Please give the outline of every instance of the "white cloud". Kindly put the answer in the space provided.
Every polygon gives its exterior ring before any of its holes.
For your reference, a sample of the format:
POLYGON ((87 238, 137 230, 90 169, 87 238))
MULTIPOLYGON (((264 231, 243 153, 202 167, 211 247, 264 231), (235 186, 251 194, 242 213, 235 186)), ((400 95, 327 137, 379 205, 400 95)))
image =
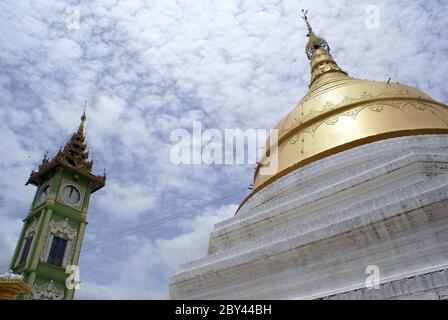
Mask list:
POLYGON ((52 63, 52 64, 56 63, 60 63, 59 68, 63 68, 63 65, 73 63, 71 60, 76 60, 82 56, 83 51, 79 44, 72 40, 65 38, 58 38, 60 39, 51 40, 46 43, 47 51, 47 57, 52 63))
POLYGON ((96 200, 100 210, 110 216, 110 219, 118 221, 119 220, 132 220, 136 218, 140 215, 152 209, 155 203, 155 198, 151 191, 151 187, 143 185, 121 183, 114 180, 108 180, 107 187, 102 194, 98 196, 96 200))
MULTIPOLYGON (((168 299, 168 277, 177 271, 179 266, 193 259, 197 259, 205 255, 207 251, 209 236, 213 226, 218 222, 230 218, 236 210, 235 205, 221 207, 217 209, 208 209, 189 219, 184 219, 178 222, 180 233, 170 238, 159 238, 152 241, 143 240, 139 237, 131 238, 127 241, 120 242, 115 246, 126 247, 135 247, 137 250, 127 251, 122 255, 120 260, 108 265, 107 260, 104 264, 96 263, 106 268, 112 268, 104 272, 112 272, 114 277, 108 278, 106 282, 101 282, 89 273, 88 278, 81 279, 82 283, 77 295, 77 299, 168 299)), ((87 253, 83 259, 90 261, 94 260, 98 261, 98 251, 104 252, 109 247, 105 246, 92 253, 87 253)), ((83 263, 80 268, 83 270, 83 263)))
POLYGON ((12 258, 16 243, 19 237, 21 229, 21 219, 10 217, 8 213, 4 210, 0 210, 1 221, 0 244, 0 266, 2 267, 0 270, 0 274, 4 273, 7 270, 12 258))

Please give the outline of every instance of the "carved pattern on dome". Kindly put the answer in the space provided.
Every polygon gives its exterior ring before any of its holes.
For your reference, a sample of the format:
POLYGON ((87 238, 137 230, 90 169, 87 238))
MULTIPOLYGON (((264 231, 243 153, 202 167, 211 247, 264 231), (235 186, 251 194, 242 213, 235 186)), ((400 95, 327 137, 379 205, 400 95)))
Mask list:
MULTIPOLYGON (((292 136, 288 141, 289 144, 295 144, 299 138, 300 134, 304 135, 306 133, 310 134, 313 136, 318 128, 323 124, 332 125, 336 124, 340 116, 348 116, 356 120, 357 115, 363 110, 367 109, 373 112, 379 112, 383 111, 385 107, 389 106, 399 110, 402 112, 407 112, 403 109, 407 107, 412 107, 421 111, 426 111, 430 112, 444 122, 448 128, 448 123, 447 118, 442 115, 448 110, 439 105, 422 102, 408 101, 388 101, 383 103, 379 104, 377 102, 364 105, 349 109, 339 114, 314 123, 304 128, 298 133, 292 136)), ((330 108, 328 103, 324 108, 330 108)))
POLYGON ((426 103, 418 103, 412 102, 406 105, 411 106, 412 106, 416 109, 422 111, 426 111, 428 108, 432 110, 429 111, 436 116, 448 126, 448 122, 446 118, 446 111, 447 113, 448 109, 438 105, 426 103))
MULTIPOLYGON (((301 122, 305 122, 310 119, 320 114, 337 109, 339 107, 348 104, 357 102, 361 102, 364 100, 375 98, 371 93, 364 92, 357 98, 352 98, 346 95, 342 100, 342 101, 336 104, 330 101, 325 102, 320 110, 312 110, 302 117, 297 117, 292 120, 287 128, 284 128, 284 131, 287 131, 296 126, 301 122)), ((303 103, 300 107, 303 108, 303 103)))
MULTIPOLYGON (((336 109, 345 105, 356 103, 361 103, 366 100, 370 100, 378 98, 396 97, 403 98, 409 97, 423 99, 425 98, 420 95, 411 94, 412 92, 404 88, 395 88, 391 89, 386 89, 375 95, 366 91, 360 94, 359 97, 354 98, 354 97, 345 96, 340 102, 336 104, 328 100, 319 110, 312 110, 303 116, 299 115, 292 119, 292 121, 288 123, 285 121, 282 130, 283 132, 288 131, 294 127, 315 117, 326 112, 332 111, 336 109)), ((305 100, 297 107, 303 110, 305 100)), ((381 103, 382 105, 387 104, 392 104, 395 102, 386 101, 388 102, 381 103)))
MULTIPOLYGON (((348 79, 339 79, 322 85, 315 89, 311 89, 304 97, 301 101, 301 104, 313 99, 318 96, 325 93, 341 87, 348 87, 352 85, 358 85, 363 83, 361 82, 366 82, 367 85, 370 81, 355 79, 349 77, 348 79)), ((409 97, 422 99, 429 98, 426 96, 424 96, 419 92, 414 89, 410 90, 401 85, 397 86, 393 84, 389 84, 378 82, 370 82, 370 85, 380 85, 382 84, 388 88, 382 90, 379 94, 371 97, 385 96, 384 97, 392 96, 409 97)), ((322 81, 324 81, 323 77, 316 80, 316 86, 322 81)))
POLYGON ((359 107, 360 106, 347 110, 348 111, 344 112, 344 115, 352 117, 354 119, 356 119, 357 114, 363 109, 363 107, 359 107))
POLYGON ((331 117, 326 120, 325 121, 326 124, 329 125, 333 125, 338 121, 339 117, 335 116, 336 117, 331 117))
POLYGON ((414 106, 416 109, 423 111, 427 108, 426 107, 424 104, 418 104, 414 106))
POLYGON ((377 112, 381 112, 383 110, 383 106, 381 105, 374 105, 367 107, 372 111, 377 112))
POLYGON ((288 141, 292 144, 294 144, 299 140, 300 136, 301 135, 297 135, 293 137, 288 141))

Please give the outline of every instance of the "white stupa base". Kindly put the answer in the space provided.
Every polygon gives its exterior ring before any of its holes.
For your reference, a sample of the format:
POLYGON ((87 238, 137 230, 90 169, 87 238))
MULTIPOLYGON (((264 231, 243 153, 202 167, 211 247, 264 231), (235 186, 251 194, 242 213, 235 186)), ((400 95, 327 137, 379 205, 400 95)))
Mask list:
POLYGON ((243 206, 235 217, 217 224, 210 238, 209 254, 204 258, 182 266, 179 272, 170 279, 170 294, 173 299, 407 299, 415 298, 440 299, 446 297, 448 290, 447 270, 448 266, 448 135, 427 135, 390 139, 352 149, 310 164, 285 176, 256 194, 243 206), (366 268, 373 265, 379 268, 379 289, 366 289, 366 281, 370 275, 366 273, 366 268))

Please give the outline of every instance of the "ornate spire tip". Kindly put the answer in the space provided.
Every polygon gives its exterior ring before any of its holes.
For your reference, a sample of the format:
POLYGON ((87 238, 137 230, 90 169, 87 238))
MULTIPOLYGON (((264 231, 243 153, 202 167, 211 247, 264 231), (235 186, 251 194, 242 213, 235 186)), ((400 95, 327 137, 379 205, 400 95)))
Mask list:
POLYGON ((81 121, 85 121, 86 119, 86 114, 87 102, 86 100, 83 106, 84 110, 83 109, 83 113, 81 117, 81 121))
POLYGON ((308 32, 307 37, 310 37, 313 33, 314 35, 314 33, 308 20, 307 16, 308 10, 301 9, 302 13, 302 18, 305 22, 307 26, 308 32))
POLYGON ((322 38, 314 34, 313 30, 312 29, 307 16, 308 10, 306 10, 302 9, 302 14, 303 12, 302 18, 305 22, 307 26, 308 31, 307 36, 309 38, 306 47, 306 54, 308 59, 311 60, 312 57, 314 53, 317 49, 321 49, 327 52, 328 54, 330 51, 330 47, 329 47, 327 42, 322 38))

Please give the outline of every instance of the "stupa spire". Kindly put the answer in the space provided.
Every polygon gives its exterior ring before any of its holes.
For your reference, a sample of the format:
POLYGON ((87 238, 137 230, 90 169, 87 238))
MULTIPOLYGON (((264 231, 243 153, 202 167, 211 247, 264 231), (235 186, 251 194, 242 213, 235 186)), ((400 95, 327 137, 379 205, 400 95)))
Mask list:
POLYGON ((314 33, 310 24, 307 17, 308 10, 306 10, 302 9, 302 18, 305 22, 307 26, 308 30, 308 35, 306 36, 309 36, 313 34, 314 34, 314 33))
POLYGON ((308 31, 307 36, 309 39, 306 48, 306 54, 309 60, 311 60, 314 53, 317 49, 320 49, 325 51, 329 53, 330 52, 330 48, 326 40, 316 35, 313 30, 311 26, 307 16, 308 10, 306 10, 302 9, 302 18, 305 22, 307 26, 308 31))
POLYGON ((325 39, 315 34, 312 28, 307 15, 308 10, 302 10, 302 18, 305 22, 308 30, 307 37, 309 38, 305 49, 308 60, 310 60, 311 70, 311 75, 310 88, 316 80, 325 74, 332 73, 336 72, 343 75, 343 76, 347 76, 347 73, 342 70, 337 64, 334 60, 330 53, 330 47, 325 39))

